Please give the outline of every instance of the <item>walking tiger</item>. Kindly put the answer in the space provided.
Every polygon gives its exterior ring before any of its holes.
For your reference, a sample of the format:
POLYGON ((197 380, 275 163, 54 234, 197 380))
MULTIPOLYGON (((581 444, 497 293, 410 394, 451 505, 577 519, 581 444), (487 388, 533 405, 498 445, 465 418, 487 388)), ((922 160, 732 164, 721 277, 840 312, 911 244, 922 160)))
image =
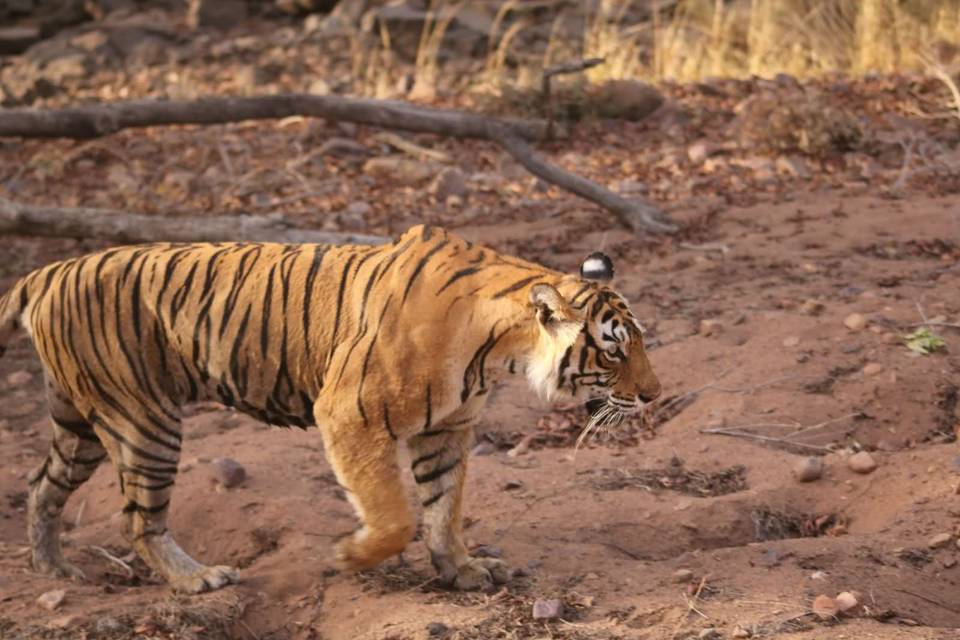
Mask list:
POLYGON ((490 389, 507 375, 523 375, 540 395, 604 396, 609 415, 629 415, 659 395, 661 387, 645 352, 641 328, 622 297, 608 286, 613 264, 601 253, 590 255, 577 275, 566 275, 468 242, 440 228, 416 225, 391 244, 379 246, 284 245, 251 243, 157 244, 116 248, 48 265, 23 277, 0 300, 0 350, 17 328, 28 331, 43 366, 54 438, 46 460, 29 476, 28 529, 34 570, 57 576, 83 578, 64 558, 59 540, 64 503, 107 457, 114 465, 125 502, 122 521, 125 538, 148 565, 177 591, 196 593, 238 581, 238 571, 228 566, 202 566, 178 546, 166 525, 181 452, 181 407, 193 401, 216 400, 273 425, 319 427, 328 460, 362 524, 337 546, 337 563, 344 569, 366 569, 403 550, 415 534, 415 521, 398 469, 397 448, 407 445, 426 526, 426 543, 440 579, 456 589, 480 589, 508 580, 511 574, 502 560, 469 556, 461 535, 461 501, 473 431, 490 389))

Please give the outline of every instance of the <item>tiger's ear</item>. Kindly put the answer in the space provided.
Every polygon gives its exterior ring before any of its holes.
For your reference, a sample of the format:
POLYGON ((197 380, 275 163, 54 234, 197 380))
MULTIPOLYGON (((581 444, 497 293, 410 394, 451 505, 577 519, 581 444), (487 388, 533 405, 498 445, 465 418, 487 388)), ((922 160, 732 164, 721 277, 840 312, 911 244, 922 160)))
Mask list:
POLYGON ((608 256, 601 252, 594 252, 587 257, 580 266, 580 276, 585 279, 608 282, 614 277, 614 269, 612 261, 608 256))
POLYGON ((573 331, 579 332, 582 327, 583 322, 579 315, 563 297, 556 288, 548 284, 535 284, 530 291, 530 301, 535 309, 538 321, 550 334, 567 333, 573 331))

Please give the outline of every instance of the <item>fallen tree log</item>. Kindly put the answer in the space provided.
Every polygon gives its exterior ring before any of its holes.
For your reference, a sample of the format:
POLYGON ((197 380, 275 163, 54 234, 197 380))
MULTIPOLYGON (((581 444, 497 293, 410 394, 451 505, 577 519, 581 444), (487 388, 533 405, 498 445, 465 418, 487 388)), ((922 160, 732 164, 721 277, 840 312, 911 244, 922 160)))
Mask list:
POLYGON ((359 234, 327 232, 293 227, 282 215, 183 216, 172 217, 155 215, 134 214, 121 211, 84 207, 52 207, 27 205, 0 198, 0 234, 19 234, 36 236, 103 239, 122 244, 148 242, 252 241, 291 243, 350 244, 381 244, 391 241, 387 237, 359 234))
POLYGON ((488 140, 497 144, 535 175, 611 211, 625 224, 637 233, 673 233, 678 228, 666 215, 647 202, 626 199, 596 183, 571 173, 537 156, 526 141, 541 140, 552 134, 548 123, 541 120, 497 119, 461 111, 421 107, 402 102, 299 94, 272 96, 207 98, 194 101, 139 100, 72 107, 58 110, 20 109, 0 109, 0 137, 53 137, 86 138, 105 136, 126 128, 178 124, 216 124, 255 119, 272 119, 298 115, 436 135, 488 140))

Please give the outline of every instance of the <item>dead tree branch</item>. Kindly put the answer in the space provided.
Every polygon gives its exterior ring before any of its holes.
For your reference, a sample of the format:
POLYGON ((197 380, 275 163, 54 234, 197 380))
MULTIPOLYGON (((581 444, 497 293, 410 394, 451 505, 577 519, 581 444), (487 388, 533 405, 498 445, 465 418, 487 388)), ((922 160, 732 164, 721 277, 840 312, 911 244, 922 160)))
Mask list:
POLYGON ((84 207, 66 208, 24 205, 0 198, 0 234, 20 234, 37 236, 104 239, 119 243, 221 241, 261 241, 289 243, 356 244, 382 244, 388 242, 389 238, 361 234, 337 233, 295 228, 281 216, 273 215, 209 216, 182 216, 172 217, 136 214, 119 211, 84 207))
POLYGON ((568 172, 537 156, 527 141, 546 139, 548 124, 539 120, 496 119, 466 112, 421 107, 402 102, 299 94, 273 96, 208 98, 192 101, 140 100, 74 107, 59 110, 15 109, 0 110, 0 137, 45 137, 90 138, 108 135, 127 128, 177 124, 218 124, 246 120, 283 118, 298 115, 450 137, 483 139, 495 142, 535 175, 611 211, 625 224, 637 233, 673 233, 677 226, 656 208, 646 202, 628 201, 597 183, 568 172))

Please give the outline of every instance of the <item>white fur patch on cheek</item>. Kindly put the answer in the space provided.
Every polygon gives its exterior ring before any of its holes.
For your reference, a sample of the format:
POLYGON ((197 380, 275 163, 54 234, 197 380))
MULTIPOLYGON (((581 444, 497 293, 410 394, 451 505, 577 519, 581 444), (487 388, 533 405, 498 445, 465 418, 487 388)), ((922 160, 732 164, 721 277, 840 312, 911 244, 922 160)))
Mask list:
POLYGON ((558 393, 558 385, 559 365, 565 353, 576 341, 580 332, 580 326, 574 323, 568 323, 567 326, 561 327, 551 335, 545 331, 541 331, 537 345, 529 356, 526 369, 528 382, 541 398, 547 401, 552 400, 558 393))

